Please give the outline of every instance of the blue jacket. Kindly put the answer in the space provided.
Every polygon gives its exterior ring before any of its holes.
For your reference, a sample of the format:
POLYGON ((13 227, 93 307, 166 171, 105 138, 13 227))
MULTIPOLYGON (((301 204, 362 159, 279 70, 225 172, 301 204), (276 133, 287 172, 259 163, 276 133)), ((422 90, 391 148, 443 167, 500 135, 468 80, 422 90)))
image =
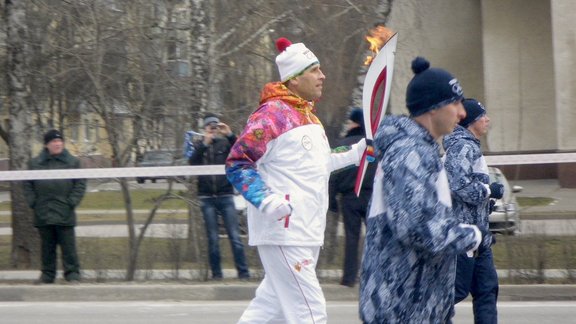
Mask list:
POLYGON ((379 162, 368 217, 360 289, 360 318, 366 323, 443 323, 449 320, 453 303, 456 255, 473 248, 475 244, 474 229, 462 227, 452 213, 448 183, 439 152, 439 146, 427 130, 407 116, 388 116, 381 123, 374 140, 375 152, 379 162))
MULTIPOLYGON (((461 223, 472 224, 477 225, 482 232, 489 235, 489 192, 487 188, 489 181, 488 167, 481 150, 480 142, 468 129, 458 126, 452 133, 445 136, 443 143, 446 153, 444 157, 445 165, 452 194, 453 206, 454 214, 461 223)), ((492 239, 486 239, 482 242, 489 247, 492 239)))

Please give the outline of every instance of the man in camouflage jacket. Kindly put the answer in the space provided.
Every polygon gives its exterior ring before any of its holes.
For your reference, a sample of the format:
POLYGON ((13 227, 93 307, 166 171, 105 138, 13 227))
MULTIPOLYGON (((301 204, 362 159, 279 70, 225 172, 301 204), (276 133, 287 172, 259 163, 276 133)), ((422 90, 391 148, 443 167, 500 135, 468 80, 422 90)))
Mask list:
POLYGON ((435 141, 442 135, 449 134, 466 114, 461 104, 462 90, 457 79, 442 69, 429 68, 429 62, 422 58, 416 58, 411 65, 416 74, 408 85, 406 100, 411 116, 387 116, 379 126, 374 143, 376 156, 379 162, 373 188, 373 193, 366 224, 367 229, 360 287, 360 316, 363 322, 371 324, 398 323, 445 323, 450 321, 454 298, 455 261, 458 254, 476 249, 482 239, 477 226, 460 224, 452 214, 450 193, 447 178, 440 156, 439 144, 435 141))

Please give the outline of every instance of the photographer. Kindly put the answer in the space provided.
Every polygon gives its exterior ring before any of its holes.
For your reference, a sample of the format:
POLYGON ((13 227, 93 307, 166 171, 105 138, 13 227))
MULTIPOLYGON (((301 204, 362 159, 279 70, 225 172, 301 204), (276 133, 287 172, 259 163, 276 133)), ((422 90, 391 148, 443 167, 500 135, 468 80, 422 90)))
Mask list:
MULTIPOLYGON (((221 280, 223 276, 220 261, 218 213, 222 216, 231 246, 239 279, 246 279, 250 277, 244 251, 244 246, 240 238, 238 217, 233 200, 234 192, 232 186, 224 175, 205 175, 198 177, 198 196, 203 214, 208 241, 209 257, 213 280, 221 280)), ((211 165, 224 164, 232 146, 236 141, 236 136, 227 124, 220 122, 218 117, 212 114, 204 116, 204 133, 201 141, 194 142, 194 150, 189 159, 189 165, 211 165)))

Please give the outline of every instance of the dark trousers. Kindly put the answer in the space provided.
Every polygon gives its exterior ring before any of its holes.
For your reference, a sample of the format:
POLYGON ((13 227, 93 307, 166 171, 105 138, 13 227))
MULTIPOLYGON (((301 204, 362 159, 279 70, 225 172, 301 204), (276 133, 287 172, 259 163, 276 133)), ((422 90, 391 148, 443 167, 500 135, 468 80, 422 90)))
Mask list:
POLYGON ((365 220, 369 198, 369 194, 365 194, 361 193, 360 197, 356 197, 354 193, 343 195, 341 201, 345 233, 345 250, 343 272, 341 283, 347 285, 352 286, 356 283, 359 267, 359 262, 361 253, 359 250, 359 244, 361 233, 362 224, 365 220))
POLYGON ((473 258, 469 258, 465 253, 458 256, 457 261, 457 269, 455 285, 455 304, 465 299, 470 292, 473 298, 474 323, 478 324, 494 324, 498 322, 497 317, 497 313, 498 281, 496 270, 494 265, 492 252, 491 248, 480 246, 477 257, 473 258))
POLYGON ((42 264, 41 271, 42 273, 41 280, 45 282, 53 282, 56 276, 57 262, 57 246, 60 246, 62 257, 62 262, 65 280, 80 280, 80 268, 76 249, 75 234, 75 230, 73 226, 57 226, 53 225, 48 226, 38 227, 41 240, 41 258, 42 264))
POLYGON ((238 217, 232 196, 223 196, 221 197, 200 198, 201 208, 203 214, 208 240, 208 246, 209 260, 213 278, 222 278, 221 262, 219 244, 219 235, 218 214, 222 215, 225 227, 227 232, 234 258, 235 263, 239 278, 249 278, 249 272, 244 251, 244 246, 241 240, 240 235, 238 217))

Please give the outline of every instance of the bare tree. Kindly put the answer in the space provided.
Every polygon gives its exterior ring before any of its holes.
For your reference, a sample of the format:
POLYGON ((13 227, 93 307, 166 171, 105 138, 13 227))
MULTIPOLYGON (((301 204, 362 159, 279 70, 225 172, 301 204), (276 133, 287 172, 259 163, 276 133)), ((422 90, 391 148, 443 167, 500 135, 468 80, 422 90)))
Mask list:
MULTIPOLYGON (((9 100, 10 128, 8 132, 8 139, 10 155, 10 170, 21 170, 26 169, 31 154, 30 149, 30 116, 29 91, 27 75, 28 71, 26 60, 26 44, 28 36, 26 21, 26 7, 27 1, 16 1, 6 0, 4 11, 7 28, 7 79, 7 96, 9 100)), ((27 205, 24 195, 23 187, 21 182, 11 182, 11 197, 12 227, 13 231, 12 240, 12 266, 19 268, 28 268, 37 263, 39 252, 39 236, 33 225, 33 216, 27 205)))
MULTIPOLYGON (((98 114, 106 135, 99 140, 107 142, 107 157, 118 167, 130 165, 144 150, 162 148, 177 149, 181 147, 184 131, 190 126, 195 127, 202 113, 209 111, 219 113, 236 130, 242 129, 247 116, 258 106, 258 95, 263 84, 274 79, 276 74, 274 40, 281 36, 306 43, 321 59, 323 69, 328 76, 326 89, 317 111, 331 139, 338 134, 343 117, 351 101, 351 90, 355 86, 365 48, 363 37, 374 22, 385 20, 388 11, 377 9, 393 2, 381 0, 314 2, 296 0, 291 2, 204 0, 126 0, 62 1, 56 0, 5 1, 6 22, 12 27, 7 36, 14 35, 14 30, 31 31, 28 38, 13 38, 9 43, 11 62, 7 67, 15 77, 9 77, 13 129, 10 134, 0 128, 0 136, 7 140, 11 134, 17 134, 18 150, 29 149, 28 128, 36 138, 49 127, 65 128, 82 122, 86 114, 98 114), (27 20, 9 19, 9 12, 23 12, 25 3, 30 7, 27 20), (29 65, 24 65, 22 50, 29 45, 29 65), (34 127, 22 117, 29 117, 34 113, 34 127), (28 80, 29 88, 22 82, 28 80)), ((120 181, 123 195, 129 232, 130 256, 127 279, 133 279, 137 264, 138 247, 129 186, 126 178, 120 181)), ((14 151, 20 169, 31 153, 14 151)), ((22 239, 33 237, 25 234, 22 239)))
MULTIPOLYGON (((188 95, 189 75, 176 67, 169 66, 177 57, 179 42, 186 42, 179 37, 180 29, 186 29, 178 18, 183 12, 182 1, 165 0, 153 3, 144 0, 116 1, 83 1, 65 2, 49 0, 36 0, 36 14, 41 15, 36 23, 36 50, 33 59, 46 64, 37 64, 34 73, 36 79, 35 87, 40 90, 35 102, 39 121, 46 117, 50 123, 62 126, 77 122, 84 114, 95 113, 102 120, 106 135, 104 139, 109 146, 114 165, 121 167, 130 164, 136 155, 148 149, 176 149, 175 141, 178 134, 173 129, 180 117, 179 106, 188 95)), ((139 242, 136 232, 129 183, 125 177, 119 180, 124 200, 129 237, 129 261, 127 267, 127 280, 133 280, 137 266, 139 242)))

